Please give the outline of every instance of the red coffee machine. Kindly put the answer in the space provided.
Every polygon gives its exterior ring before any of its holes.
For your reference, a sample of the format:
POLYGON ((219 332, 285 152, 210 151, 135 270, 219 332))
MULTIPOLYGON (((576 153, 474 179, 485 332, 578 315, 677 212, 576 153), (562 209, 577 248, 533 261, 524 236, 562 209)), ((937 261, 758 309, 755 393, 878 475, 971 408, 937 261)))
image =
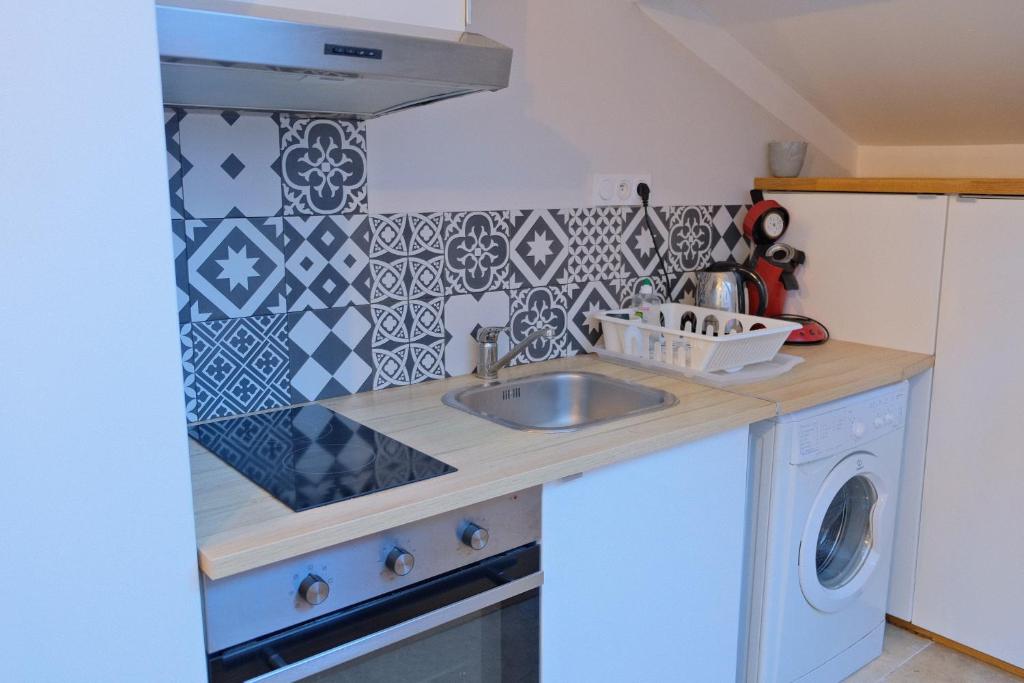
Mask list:
MULTIPOLYGON (((828 339, 828 333, 824 326, 812 319, 783 313, 787 292, 800 289, 795 273, 796 269, 805 262, 805 253, 779 241, 789 226, 789 212, 775 200, 764 200, 761 191, 753 190, 751 196, 754 203, 748 211, 743 224, 744 233, 751 243, 751 254, 747 265, 762 277, 767 287, 766 317, 787 319, 802 323, 804 327, 792 333, 786 343, 821 343, 828 339)), ((754 310, 759 304, 759 293, 755 288, 748 286, 748 305, 754 310)))

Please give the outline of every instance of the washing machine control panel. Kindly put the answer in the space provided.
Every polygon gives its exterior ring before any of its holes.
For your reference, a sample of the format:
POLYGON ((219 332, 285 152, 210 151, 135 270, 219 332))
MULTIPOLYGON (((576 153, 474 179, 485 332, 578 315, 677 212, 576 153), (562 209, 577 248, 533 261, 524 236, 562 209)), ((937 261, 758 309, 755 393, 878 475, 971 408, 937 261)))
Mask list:
POLYGON ((791 458, 793 464, 808 462, 832 455, 837 452, 851 449, 904 426, 907 396, 905 390, 894 392, 890 391, 866 397, 864 401, 850 404, 836 410, 815 415, 799 422, 796 432, 797 443, 791 458))

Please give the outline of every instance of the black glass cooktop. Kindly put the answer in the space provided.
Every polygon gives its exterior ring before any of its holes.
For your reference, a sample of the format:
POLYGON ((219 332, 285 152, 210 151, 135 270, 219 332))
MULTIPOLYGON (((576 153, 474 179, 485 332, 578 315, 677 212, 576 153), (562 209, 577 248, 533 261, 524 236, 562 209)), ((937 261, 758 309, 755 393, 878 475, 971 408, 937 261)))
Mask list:
POLYGON ((188 431, 191 436, 221 459, 293 510, 299 511, 376 492, 454 472, 455 468, 319 405, 308 405, 192 426, 188 431))

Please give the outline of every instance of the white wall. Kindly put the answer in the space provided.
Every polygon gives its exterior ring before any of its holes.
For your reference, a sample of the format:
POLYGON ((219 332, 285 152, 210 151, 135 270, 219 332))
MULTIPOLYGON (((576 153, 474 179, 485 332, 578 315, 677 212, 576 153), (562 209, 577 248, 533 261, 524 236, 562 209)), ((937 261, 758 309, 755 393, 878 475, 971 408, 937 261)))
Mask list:
POLYGON ((1017 67, 1024 56, 1019 30, 1024 21, 1024 4, 1017 0, 883 0, 647 0, 672 5, 699 4, 734 38, 859 143, 873 145, 1024 144, 1024 92, 1017 67))
POLYGON ((152 4, 135 0, 107 0, 101 3, 53 2, 5 3, 0 33, 0 192, 3 208, 0 237, 3 333, 0 337, 0 418, 3 494, 0 498, 0 604, 4 605, 0 641, 1 679, 15 681, 201 681, 205 676, 177 333, 161 107, 152 4))
POLYGON ((857 175, 866 177, 909 176, 936 177, 1024 177, 1024 144, 1008 144, 1003 145, 898 146, 876 146, 864 145, 859 148, 857 175))
MULTIPOLYGON (((671 37, 630 0, 475 0, 471 29, 515 48, 511 86, 501 92, 480 94, 388 116, 368 123, 370 209, 375 212, 476 208, 566 207, 590 204, 590 174, 604 172, 653 172, 653 201, 659 204, 705 202, 739 203, 747 200, 753 177, 767 173, 765 145, 769 140, 793 138, 796 134, 671 37)), ((841 169, 813 151, 805 174, 850 174, 854 168, 841 169)))
POLYGON ((800 138, 821 151, 835 163, 844 168, 855 168, 857 157, 857 143, 792 87, 788 82, 773 71, 713 20, 707 11, 695 0, 636 0, 650 17, 695 54, 799 134, 800 138))

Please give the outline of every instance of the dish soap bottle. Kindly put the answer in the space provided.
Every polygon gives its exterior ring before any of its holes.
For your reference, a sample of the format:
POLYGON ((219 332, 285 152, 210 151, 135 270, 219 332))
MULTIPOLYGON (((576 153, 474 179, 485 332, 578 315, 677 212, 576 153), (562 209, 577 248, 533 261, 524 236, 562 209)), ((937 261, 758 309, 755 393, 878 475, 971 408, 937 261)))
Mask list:
POLYGON ((660 309, 662 301, 660 297, 654 292, 653 283, 649 278, 644 278, 641 282, 640 292, 634 297, 637 303, 638 312, 641 317, 644 324, 657 326, 661 326, 660 309))

